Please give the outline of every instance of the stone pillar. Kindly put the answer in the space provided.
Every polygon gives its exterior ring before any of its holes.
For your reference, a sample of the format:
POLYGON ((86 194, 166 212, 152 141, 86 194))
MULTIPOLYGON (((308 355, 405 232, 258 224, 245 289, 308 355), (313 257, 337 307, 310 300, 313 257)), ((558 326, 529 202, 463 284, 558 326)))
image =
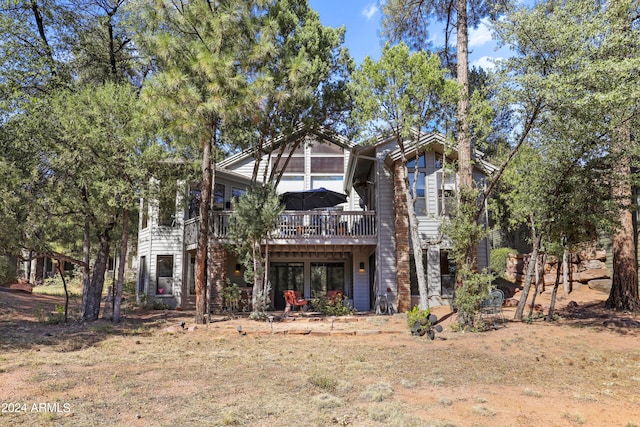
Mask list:
POLYGON ((394 205, 395 221, 396 265, 397 301, 397 308, 398 312, 406 312, 411 310, 410 267, 410 253, 409 230, 409 224, 407 202, 405 192, 405 178, 404 169, 401 161, 394 162, 394 205))

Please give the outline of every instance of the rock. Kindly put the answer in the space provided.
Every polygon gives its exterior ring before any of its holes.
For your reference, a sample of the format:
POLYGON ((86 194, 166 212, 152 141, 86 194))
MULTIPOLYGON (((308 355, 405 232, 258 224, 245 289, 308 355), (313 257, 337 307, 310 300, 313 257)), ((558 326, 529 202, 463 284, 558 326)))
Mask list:
POLYGON ((578 273, 574 275, 573 279, 585 283, 597 279, 607 279, 611 278, 609 270, 610 269, 605 268, 599 269, 588 270, 578 273))
POLYGON ((606 250, 596 250, 595 253, 595 259, 601 261, 606 261, 606 250))
POLYGON ((579 271, 591 270, 606 269, 606 266, 602 261, 598 260, 584 260, 586 261, 582 261, 579 265, 579 271))
POLYGON ((15 283, 9 285, 8 288, 14 291, 19 292, 23 292, 31 294, 33 289, 33 286, 28 283, 15 283))
POLYGON ((539 312, 543 312, 544 310, 543 306, 540 304, 535 304, 534 307, 534 311, 539 312))
POLYGON ((504 307, 517 307, 519 300, 515 298, 506 298, 504 302, 504 307))
POLYGON ((571 301, 567 304, 566 308, 570 310, 574 310, 578 308, 578 304, 574 301, 571 301))
POLYGON ((610 279, 596 279, 594 280, 590 280, 588 283, 588 287, 591 289, 599 291, 605 293, 609 293, 611 289, 612 280, 610 279))
POLYGON ((189 327, 188 326, 188 331, 193 331, 197 330, 197 325, 193 325, 189 327))

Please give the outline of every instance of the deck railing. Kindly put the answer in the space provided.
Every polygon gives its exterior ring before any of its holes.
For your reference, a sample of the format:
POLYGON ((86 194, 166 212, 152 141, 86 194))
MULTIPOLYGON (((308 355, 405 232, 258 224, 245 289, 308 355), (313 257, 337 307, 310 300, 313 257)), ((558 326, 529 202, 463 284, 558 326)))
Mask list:
MULTIPOLYGON (((321 238, 342 238, 347 239, 370 238, 376 236, 375 211, 286 211, 277 218, 274 230, 271 235, 271 239, 298 239, 321 238)), ((210 226, 214 238, 226 238, 228 235, 229 219, 232 211, 221 211, 213 214, 210 226)), ((185 221, 185 244, 192 244, 197 241, 199 222, 199 217, 185 221)))

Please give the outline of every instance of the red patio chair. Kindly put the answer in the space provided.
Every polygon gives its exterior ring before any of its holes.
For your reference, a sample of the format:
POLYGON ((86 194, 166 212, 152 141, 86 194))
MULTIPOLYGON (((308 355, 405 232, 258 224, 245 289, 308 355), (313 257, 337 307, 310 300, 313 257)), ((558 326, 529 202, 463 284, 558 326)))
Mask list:
POLYGON ((344 293, 341 291, 331 290, 326 292, 326 296, 327 300, 331 301, 334 303, 343 301, 344 293))
POLYGON ((283 293, 285 300, 286 304, 285 313, 286 315, 293 307, 294 311, 296 307, 301 307, 302 312, 306 309, 307 301, 306 299, 302 298, 300 293, 292 290, 284 290, 283 293))

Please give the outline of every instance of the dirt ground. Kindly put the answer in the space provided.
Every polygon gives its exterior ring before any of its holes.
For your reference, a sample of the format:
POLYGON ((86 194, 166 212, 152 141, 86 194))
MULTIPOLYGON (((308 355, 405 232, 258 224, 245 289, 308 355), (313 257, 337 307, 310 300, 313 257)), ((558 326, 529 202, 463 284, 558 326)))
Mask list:
MULTIPOLYGON (((253 322, 244 317, 217 317, 210 325, 193 327, 193 313, 174 311, 146 311, 127 309, 125 321, 117 326, 102 320, 89 324, 52 325, 45 321, 62 298, 0 291, 0 425, 78 425, 167 426, 214 425, 271 426, 283 425, 416 426, 640 426, 640 316, 603 310, 605 294, 584 287, 557 302, 561 318, 552 324, 537 320, 529 324, 512 321, 514 308, 504 308, 505 323, 482 333, 455 332, 450 328, 453 316, 442 322, 444 329, 434 341, 409 335, 404 315, 385 316, 361 315, 336 319, 297 315, 283 322, 275 312, 273 322, 253 322)), ((545 292, 536 298, 546 311, 550 295, 545 292)), ((451 312, 448 306, 433 310, 441 319, 451 312)))

